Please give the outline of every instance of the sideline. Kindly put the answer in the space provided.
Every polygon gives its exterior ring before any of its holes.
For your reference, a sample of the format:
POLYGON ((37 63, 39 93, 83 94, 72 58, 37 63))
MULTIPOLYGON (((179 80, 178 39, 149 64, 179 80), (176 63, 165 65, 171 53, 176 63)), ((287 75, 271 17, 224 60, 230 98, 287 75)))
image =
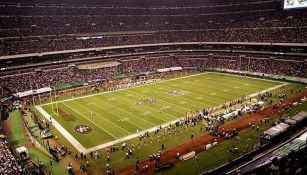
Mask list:
POLYGON ((66 139, 80 152, 86 152, 86 148, 78 141, 63 127, 54 119, 40 106, 35 106, 35 107, 46 119, 47 120, 52 123, 52 124, 66 139))
MULTIPOLYGON (((79 142, 64 128, 54 119, 41 107, 43 106, 35 106, 35 107, 50 123, 52 120, 52 123, 59 132, 75 147, 78 151, 83 153, 86 154, 91 152, 94 151, 108 147, 112 145, 120 143, 134 138, 139 137, 140 134, 146 132, 152 132, 157 129, 160 125, 137 133, 129 135, 125 137, 119 138, 113 141, 112 141, 87 149, 79 142)), ((289 84, 290 83, 284 83, 279 85, 263 90, 259 92, 248 95, 247 97, 250 98, 257 96, 260 93, 262 93, 274 90, 280 88, 289 84)), ((180 120, 180 119, 180 118, 167 123, 161 124, 162 129, 163 128, 175 123, 180 120)), ((196 74, 190 76, 177 78, 177 79, 200 75, 200 74, 196 74)), ((94 94, 90 96, 99 95, 101 94, 94 94)), ((103 92, 105 93, 109 93, 114 91, 109 91, 111 92, 103 92)), ((167 80, 165 81, 170 81, 175 79, 170 79, 172 80, 167 80)), ((200 73, 203 74, 209 73, 207 72, 205 73, 200 73)), ((81 98, 85 98, 85 96, 83 97, 79 97, 81 98)), ((254 78, 257 79, 259 78, 254 78)), ((270 81, 272 80, 267 80, 270 81)), ((156 82, 159 83, 161 82, 156 82)), ((119 89, 122 90, 124 89, 119 89)))

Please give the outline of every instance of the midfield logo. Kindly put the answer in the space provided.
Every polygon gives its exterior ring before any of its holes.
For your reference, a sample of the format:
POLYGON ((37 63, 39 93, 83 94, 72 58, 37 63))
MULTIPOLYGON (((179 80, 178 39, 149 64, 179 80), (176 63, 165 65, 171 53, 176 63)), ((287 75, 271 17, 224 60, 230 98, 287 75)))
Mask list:
POLYGON ((92 128, 90 126, 86 125, 78 125, 74 127, 74 130, 79 133, 82 134, 88 134, 92 132, 92 128))

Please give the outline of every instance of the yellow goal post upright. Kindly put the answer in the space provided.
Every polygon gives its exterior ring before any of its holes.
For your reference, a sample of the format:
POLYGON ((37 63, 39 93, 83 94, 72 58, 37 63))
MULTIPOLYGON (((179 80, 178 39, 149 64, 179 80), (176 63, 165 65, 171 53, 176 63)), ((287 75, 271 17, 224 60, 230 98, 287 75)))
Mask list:
POLYGON ((32 82, 31 78, 29 78, 29 82, 32 93, 31 97, 32 95, 32 102, 35 107, 35 103, 33 91, 32 82))
POLYGON ((59 115, 58 108, 58 103, 56 95, 55 87, 50 88, 52 89, 50 92, 50 97, 52 109, 53 114, 54 113, 58 115, 59 115), (55 113, 54 108, 53 98, 52 91, 54 91, 54 98, 56 102, 56 111, 57 109, 56 113, 55 113))
MULTIPOLYGON (((50 100, 52 108, 52 112, 54 112, 53 102, 52 97, 52 90, 50 90, 50 100)), ((51 87, 51 86, 50 85, 50 87, 51 87)))
POLYGON ((56 103, 56 110, 57 110, 56 114, 59 115, 58 103, 58 99, 56 98, 58 98, 56 90, 54 88, 54 92, 56 103))

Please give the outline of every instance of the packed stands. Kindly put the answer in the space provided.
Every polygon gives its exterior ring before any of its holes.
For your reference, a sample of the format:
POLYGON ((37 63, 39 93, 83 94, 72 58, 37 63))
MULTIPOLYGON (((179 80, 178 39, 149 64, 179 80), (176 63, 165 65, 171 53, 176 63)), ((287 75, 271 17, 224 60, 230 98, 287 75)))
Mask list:
POLYGON ((279 1, 259 1, 254 2, 236 3, 232 3, 225 1, 223 5, 215 4, 216 5, 184 6, 145 7, 139 6, 111 7, 96 5, 88 6, 48 4, 24 4, 4 3, 0 4, 0 49, 1 47, 0 55, 10 55, 39 52, 110 46, 138 44, 166 43, 173 42, 247 42, 271 42, 282 43, 286 42, 297 43, 305 43, 307 39, 305 34, 307 29, 306 21, 306 11, 302 10, 286 11, 281 10, 281 5, 279 1))
POLYGON ((10 150, 9 144, 6 140, 0 139, 0 174, 7 175, 21 175, 25 173, 24 170, 24 169, 20 163, 13 155, 10 150))
MULTIPOLYGON (((122 74, 127 74, 135 72, 139 73, 146 72, 154 72, 158 69, 172 67, 178 67, 199 69, 204 68, 218 68, 236 70, 240 70, 263 73, 269 74, 282 75, 306 78, 307 76, 307 72, 305 68, 307 67, 307 62, 303 60, 285 59, 281 59, 281 57, 269 57, 262 55, 252 55, 244 57, 234 54, 219 54, 201 55, 203 54, 195 55, 171 55, 173 56, 167 55, 139 57, 134 57, 118 59, 121 63, 120 65, 88 70, 79 69, 75 66, 71 66, 57 67, 19 74, 9 75, 0 77, 0 85, 9 89, 14 93, 21 92, 33 89, 36 89, 67 83, 92 80, 102 78, 108 79, 115 75, 122 74)), ((111 61, 107 60, 105 61, 92 61, 95 63, 100 62, 100 64, 111 61)))
MULTIPOLYGON (((282 10, 280 0, 216 0, 203 5, 203 0, 192 0, 188 7, 185 3, 170 4, 175 0, 151 2, 151 5, 128 3, 124 1, 112 2, 118 4, 109 6, 91 2, 81 3, 82 0, 69 3, 61 3, 71 0, 51 0, 46 3, 41 0, 19 3, 21 0, 13 0, 6 2, 0 1, 0 102, 7 100, 13 94, 46 88, 44 92, 55 91, 57 86, 73 85, 67 87, 81 86, 113 79, 132 76, 137 77, 150 74, 163 74, 161 69, 178 68, 185 71, 195 70, 199 71, 216 69, 253 72, 261 74, 278 75, 299 78, 307 78, 307 71, 306 48, 296 48, 296 46, 306 47, 307 42, 307 13, 305 9, 287 10, 282 10), (177 43, 195 42, 193 46, 176 46, 177 43), (120 49, 106 48, 114 46, 129 46, 129 48, 120 49), (170 44, 171 45, 151 48, 152 44, 170 44), (279 48, 273 44, 282 44, 279 48), (135 46, 145 44, 150 46, 135 46), (85 51, 76 51, 78 48, 85 51)), ((306 145, 306 134, 285 145, 257 163, 269 164, 268 168, 258 170, 264 174, 274 174, 278 171, 282 174, 304 174, 306 170, 306 149, 301 150, 302 146, 306 145)), ((6 140, 0 137, 0 174, 17 175, 27 174, 27 170, 16 157, 6 140)), ((187 119, 199 122, 200 118, 187 119)), ((251 172, 248 166, 243 172, 251 172)), ((224 137, 229 138, 228 132, 224 137)))

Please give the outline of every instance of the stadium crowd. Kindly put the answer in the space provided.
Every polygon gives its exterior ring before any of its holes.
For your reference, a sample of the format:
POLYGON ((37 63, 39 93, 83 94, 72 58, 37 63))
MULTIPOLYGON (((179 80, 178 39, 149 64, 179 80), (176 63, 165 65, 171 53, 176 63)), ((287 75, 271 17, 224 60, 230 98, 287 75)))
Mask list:
POLYGON ((302 10, 286 11, 281 10, 277 1, 261 1, 254 3, 230 4, 211 6, 179 7, 165 7, 153 8, 149 7, 145 8, 139 7, 115 7, 111 8, 98 6, 84 6, 80 7, 76 6, 66 6, 56 5, 52 6, 42 5, 32 5, 4 4, 0 6, 0 48, 1 46, 0 55, 10 55, 27 53, 86 48, 123 45, 177 42, 186 42, 190 41, 199 42, 279 42, 304 43, 307 40, 306 35, 306 12, 302 10))
POLYGON ((306 164, 303 162, 306 162, 307 158, 306 153, 307 153, 306 149, 305 149, 301 151, 301 154, 297 152, 293 151, 290 152, 289 155, 284 158, 280 160, 276 157, 272 160, 272 164, 271 165, 265 172, 268 174, 278 175, 279 174, 291 175, 293 174, 298 175, 302 175, 306 173, 307 171, 306 164))
POLYGON ((5 140, 0 139, 0 174, 7 175, 22 175, 24 174, 24 170, 20 163, 16 159, 12 154, 9 148, 8 142, 5 140))
MULTIPOLYGON (((282 11, 278 1, 264 1, 258 0, 239 4, 231 3, 224 5, 181 7, 116 7, 57 5, 46 5, 36 4, 29 5, 0 3, 0 56, 89 48, 124 45, 161 43, 180 42, 265 42, 288 43, 307 43, 307 14, 305 10, 282 11)), ((79 63, 75 66, 68 65, 43 67, 34 71, 0 76, 0 99, 6 95, 5 91, 9 90, 14 93, 72 82, 83 82, 99 79, 110 79, 119 74, 130 74, 155 73, 157 69, 173 67, 182 67, 187 70, 191 69, 216 68, 246 71, 307 78, 307 60, 299 60, 285 56, 249 55, 229 54, 203 54, 148 56, 116 59, 122 63, 118 66, 87 70, 79 69, 77 65, 84 63, 79 63)), ((197 111, 167 128, 159 128, 153 133, 146 133, 140 137, 140 145, 122 145, 122 149, 125 153, 125 158, 130 159, 135 149, 151 144, 155 141, 161 143, 161 150, 165 149, 162 140, 182 132, 190 126, 194 126, 201 122, 203 117, 210 114, 211 110, 197 111)), ((306 162, 306 157, 293 154, 284 161, 273 160, 272 166, 267 170, 271 174, 302 174, 303 165, 301 162, 306 162)), ((23 174, 24 170, 9 150, 7 142, 0 139, 0 174, 17 175, 23 174)), ((236 130, 223 132, 216 130, 208 129, 212 135, 230 139, 238 134, 236 130)), ((49 152, 61 152, 63 157, 69 151, 63 146, 55 148, 49 152)), ((161 151, 148 156, 150 160, 160 162, 161 151)), ((137 159, 136 169, 143 167, 143 172, 148 170, 148 164, 141 165, 137 159)), ((117 145, 111 147, 107 158, 109 163, 111 152, 119 150, 117 145)), ((211 116, 223 124, 222 114, 211 116)), ((72 165, 70 162, 67 167, 69 174, 73 174, 72 165)), ((91 153, 91 159, 98 159, 99 153, 91 153)), ((110 165, 106 164, 108 174, 114 173, 110 165)), ((81 153, 80 158, 86 160, 86 156, 81 153)), ((85 167, 82 163, 80 169, 84 172, 85 167)), ((79 160, 78 153, 74 159, 79 160)), ((192 140, 195 133, 191 133, 192 140)), ((208 126, 212 125, 209 119, 208 126)), ((8 60, 7 65, 11 64, 8 60)))
POLYGON ((76 67, 65 67, 46 69, 40 71, 4 76, 0 77, 0 85, 8 89, 14 93, 51 86, 59 84, 91 80, 102 78, 108 79, 119 74, 127 74, 135 72, 139 73, 146 72, 154 73, 158 69, 179 66, 185 68, 193 68, 197 69, 204 68, 218 68, 236 70, 240 70, 263 73, 270 74, 291 76, 307 78, 307 72, 305 68, 307 67, 307 61, 298 60, 282 59, 278 57, 269 57, 262 55, 255 55, 243 57, 236 55, 225 55, 189 55, 159 56, 161 57, 152 56, 130 59, 125 59, 121 60, 121 65, 115 67, 87 70, 81 70, 76 67))

